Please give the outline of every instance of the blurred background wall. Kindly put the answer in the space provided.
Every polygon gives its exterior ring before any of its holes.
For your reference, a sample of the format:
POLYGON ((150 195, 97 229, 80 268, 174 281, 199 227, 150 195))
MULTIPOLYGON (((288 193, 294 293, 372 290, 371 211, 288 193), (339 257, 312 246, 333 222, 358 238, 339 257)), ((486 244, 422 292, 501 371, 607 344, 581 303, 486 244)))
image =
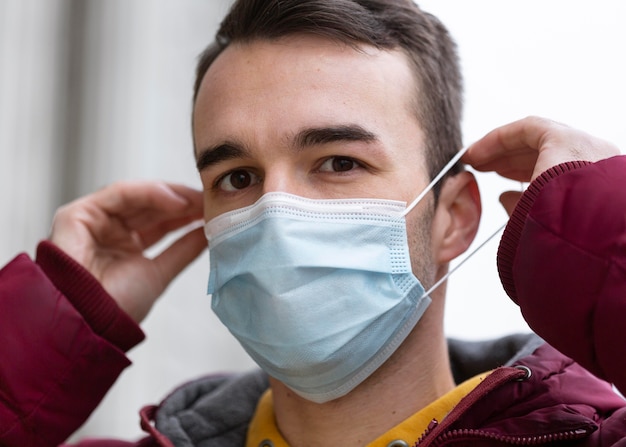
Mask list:
MULTIPOLYGON (((61 204, 119 179, 161 179, 201 186, 194 167, 190 131, 191 92, 196 55, 210 42, 230 0, 0 0, 0 249, 0 262, 6 263, 20 250, 33 255, 37 242, 46 237, 55 209, 61 204)), ((580 0, 531 0, 502 2, 497 0, 426 0, 420 6, 442 18, 458 41, 466 80, 465 139, 468 144, 496 126, 531 114, 547 116, 603 137, 626 149, 626 47, 626 3, 618 0, 600 0, 592 3, 580 0)), ((213 316, 205 293, 208 259, 206 253, 173 283, 143 325, 149 339, 130 353, 133 363, 77 436, 114 436, 134 438, 140 435, 137 413, 142 405, 160 401, 175 385, 208 372, 249 369, 252 363, 213 316)), ((502 293, 495 269, 496 237, 454 274, 449 287, 447 330, 451 336, 477 339, 528 330, 513 304, 502 293)), ((504 189, 520 187, 489 174, 478 174, 485 208, 477 245, 507 219, 497 203, 497 197, 504 189)))

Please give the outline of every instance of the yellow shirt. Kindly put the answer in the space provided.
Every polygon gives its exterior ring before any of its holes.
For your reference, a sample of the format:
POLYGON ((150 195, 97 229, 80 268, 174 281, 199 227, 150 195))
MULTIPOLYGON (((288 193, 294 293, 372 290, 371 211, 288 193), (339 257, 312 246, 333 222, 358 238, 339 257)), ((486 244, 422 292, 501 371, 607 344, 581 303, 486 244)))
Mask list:
MULTIPOLYGON (((460 400, 472 391, 489 373, 484 373, 468 380, 419 411, 367 445, 369 447, 385 447, 394 441, 403 440, 411 447, 425 431, 433 419, 441 422, 460 400)), ((270 440, 274 447, 289 447, 279 431, 274 417, 273 404, 273 398, 271 390, 267 390, 261 398, 249 427, 247 435, 246 447, 264 447, 263 440, 270 440)))

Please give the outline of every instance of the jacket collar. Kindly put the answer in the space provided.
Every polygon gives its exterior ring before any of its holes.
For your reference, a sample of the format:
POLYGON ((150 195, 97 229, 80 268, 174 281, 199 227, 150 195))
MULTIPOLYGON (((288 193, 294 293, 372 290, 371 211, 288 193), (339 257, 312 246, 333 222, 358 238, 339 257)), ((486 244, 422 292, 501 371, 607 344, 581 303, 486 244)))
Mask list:
MULTIPOLYGON (((446 420, 446 426, 432 428, 434 433, 427 436, 428 443, 445 432, 470 428, 493 434, 511 433, 512 427, 537 429, 538 424, 554 427, 554 416, 558 419, 561 432, 583 426, 588 430, 595 430, 595 424, 590 424, 587 415, 570 419, 564 417, 571 413, 561 402, 562 396, 554 397, 550 386, 560 387, 564 383, 546 378, 565 376, 585 380, 585 390, 581 390, 579 385, 573 385, 573 394, 566 398, 576 403, 588 400, 588 379, 597 384, 595 406, 606 407, 616 405, 607 395, 608 385, 594 378, 583 369, 547 345, 534 334, 511 336, 484 342, 465 342, 449 339, 449 349, 453 373, 457 383, 482 372, 494 369, 502 365, 525 366, 532 372, 531 378, 518 382, 516 377, 522 374, 518 368, 504 368, 499 370, 500 380, 482 384, 462 401, 456 413, 446 420), (516 412, 530 413, 532 417, 520 417, 516 412), (575 374, 562 374, 563 370, 571 368, 575 374), (548 411, 552 416, 545 415, 547 409, 560 409, 556 412, 548 411), (482 397, 489 393, 489 400, 482 397)), ((237 447, 244 445, 248 425, 261 395, 269 386, 266 374, 260 371, 231 376, 210 376, 191 382, 176 390, 160 405, 155 416, 156 429, 176 446, 237 447)))
POLYGON ((509 444, 520 445, 536 445, 578 440, 588 437, 599 428, 598 421, 625 405, 624 400, 614 392, 610 384, 598 379, 582 367, 547 344, 543 344, 529 355, 513 362, 512 366, 498 368, 460 402, 442 422, 435 421, 421 439, 419 447, 454 444, 461 439, 470 445, 497 446, 509 444))

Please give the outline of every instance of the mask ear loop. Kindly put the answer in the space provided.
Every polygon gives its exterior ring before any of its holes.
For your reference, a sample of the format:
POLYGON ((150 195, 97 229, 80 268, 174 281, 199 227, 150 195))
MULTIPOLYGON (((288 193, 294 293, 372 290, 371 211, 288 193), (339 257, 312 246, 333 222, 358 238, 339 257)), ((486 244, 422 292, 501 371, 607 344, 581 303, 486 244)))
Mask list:
MULTIPOLYGON (((498 234, 502 232, 508 223, 509 219, 508 219, 499 227, 479 245, 475 248, 441 278, 437 281, 426 291, 424 293, 422 297, 428 296, 450 277, 455 272, 481 249, 498 234)), ((467 147, 459 152, 434 180, 427 187, 425 191, 427 193, 433 186, 433 182, 436 183, 459 158, 467 151, 467 147)), ((520 182, 520 191, 522 194, 525 190, 524 182, 520 182)), ((417 204, 418 200, 417 199, 408 207, 413 207, 417 204)), ((421 193, 419 198, 423 197, 425 193, 421 193)))
POLYGON ((438 175, 433 178, 432 180, 426 187, 406 208, 400 216, 404 217, 415 208, 419 202, 423 199, 442 178, 460 159, 468 150, 470 146, 466 146, 459 151, 441 170, 438 175))
POLYGON ((455 272, 467 261, 505 228, 508 222, 508 220, 498 228, 477 247, 475 248, 450 270, 442 277, 431 286, 422 296, 428 296, 444 282, 455 272))

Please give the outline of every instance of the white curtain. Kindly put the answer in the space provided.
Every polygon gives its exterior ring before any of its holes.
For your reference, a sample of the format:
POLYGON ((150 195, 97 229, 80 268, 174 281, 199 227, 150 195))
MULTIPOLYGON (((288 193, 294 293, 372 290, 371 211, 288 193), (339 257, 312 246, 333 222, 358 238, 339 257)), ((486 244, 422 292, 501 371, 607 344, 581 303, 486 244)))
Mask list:
MULTIPOLYGON (((120 179, 164 179, 197 187, 201 184, 194 164, 190 127, 191 99, 196 57, 211 40, 229 5, 229 1, 179 0, 174 1, 136 0, 79 1, 56 0, 0 0, 0 202, 3 211, 0 220, 0 261, 4 264, 21 250, 33 255, 37 242, 46 237, 56 206, 120 179)), ((174 386, 210 371, 247 370, 252 364, 211 312, 206 292, 208 257, 206 253, 172 284, 142 326, 150 339, 129 352, 134 364, 123 376, 77 436, 93 435, 132 438, 140 435, 137 412, 145 404, 159 402, 174 386)))

